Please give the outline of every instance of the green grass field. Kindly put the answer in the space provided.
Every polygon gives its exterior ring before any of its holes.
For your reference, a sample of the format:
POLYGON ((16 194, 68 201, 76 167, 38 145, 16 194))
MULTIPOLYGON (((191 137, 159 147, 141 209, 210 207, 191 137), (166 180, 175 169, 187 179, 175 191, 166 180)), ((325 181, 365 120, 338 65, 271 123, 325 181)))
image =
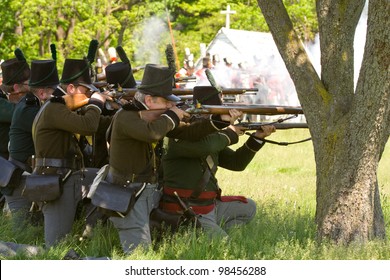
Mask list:
MULTIPOLYGON (((73 234, 56 247, 32 257, 20 253, 10 259, 61 259, 71 247, 83 257, 88 256, 102 257, 107 256, 113 259, 157 260, 164 259, 173 260, 177 259, 218 260, 252 259, 283 260, 328 260, 349 259, 353 260, 390 259, 389 237, 384 241, 372 241, 366 244, 354 244, 344 247, 325 243, 317 244, 315 240, 316 228, 314 221, 315 211, 315 165, 312 144, 310 141, 301 144, 282 146, 266 144, 244 172, 235 172, 219 169, 217 177, 224 194, 244 195, 257 201, 258 210, 254 221, 244 227, 232 229, 229 240, 210 240, 205 236, 196 232, 192 229, 187 229, 173 236, 165 236, 162 242, 155 243, 149 250, 136 250, 131 256, 123 256, 117 234, 110 224, 99 224, 92 239, 79 241, 79 235, 82 229, 82 221, 75 225, 73 234)), ((43 229, 38 227, 18 230, 14 232, 8 218, 3 215, 0 219, 1 240, 43 246, 43 229)), ((390 147, 388 146, 383 155, 378 172, 382 203, 388 235, 390 231, 390 204, 389 200, 390 188, 390 147)), ((294 141, 309 137, 308 130, 297 129, 293 130, 278 131, 269 138, 276 141, 294 141)), ((247 136, 243 136, 241 141, 245 140, 247 136)))

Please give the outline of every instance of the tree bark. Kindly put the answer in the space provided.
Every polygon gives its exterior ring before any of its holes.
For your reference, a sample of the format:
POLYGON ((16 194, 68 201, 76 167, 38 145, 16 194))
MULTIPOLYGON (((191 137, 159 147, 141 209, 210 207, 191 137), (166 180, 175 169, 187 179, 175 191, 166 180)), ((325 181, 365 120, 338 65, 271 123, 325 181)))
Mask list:
POLYGON ((380 158, 388 138, 389 124, 389 51, 390 31, 388 27, 389 15, 389 0, 371 0, 369 6, 367 43, 357 86, 354 92, 354 62, 353 43, 355 30, 365 2, 364 0, 318 0, 317 5, 321 50, 321 79, 316 73, 294 28, 281 0, 270 1, 257 0, 268 24, 276 44, 294 83, 312 135, 316 165, 317 184, 316 182, 317 197, 316 218, 318 240, 329 239, 337 243, 346 244, 355 241, 367 241, 377 237, 385 238, 385 230, 377 179, 377 169, 380 158))

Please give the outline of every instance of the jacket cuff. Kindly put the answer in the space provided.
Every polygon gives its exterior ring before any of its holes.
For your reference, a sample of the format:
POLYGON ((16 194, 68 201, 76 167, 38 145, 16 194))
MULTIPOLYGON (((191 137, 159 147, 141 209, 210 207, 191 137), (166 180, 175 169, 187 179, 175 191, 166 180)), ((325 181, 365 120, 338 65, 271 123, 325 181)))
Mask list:
POLYGON ((227 128, 218 132, 219 133, 227 137, 229 141, 229 145, 235 144, 238 143, 239 138, 236 132, 229 128, 227 128))
POLYGON ((221 118, 221 115, 217 114, 213 114, 212 116, 211 114, 211 118, 212 124, 219 130, 228 127, 230 124, 230 122, 223 121, 221 118))
POLYGON ((179 125, 180 121, 180 120, 176 113, 175 113, 171 110, 166 110, 162 115, 170 119, 172 122, 174 126, 173 129, 179 125))
POLYGON ((103 110, 104 104, 103 102, 99 100, 94 98, 90 98, 88 102, 88 105, 93 105, 97 106, 100 110, 101 111, 103 110))
POLYGON ((259 151, 264 145, 265 143, 263 140, 261 143, 254 138, 253 137, 249 137, 245 144, 247 148, 254 152, 255 152, 259 151))

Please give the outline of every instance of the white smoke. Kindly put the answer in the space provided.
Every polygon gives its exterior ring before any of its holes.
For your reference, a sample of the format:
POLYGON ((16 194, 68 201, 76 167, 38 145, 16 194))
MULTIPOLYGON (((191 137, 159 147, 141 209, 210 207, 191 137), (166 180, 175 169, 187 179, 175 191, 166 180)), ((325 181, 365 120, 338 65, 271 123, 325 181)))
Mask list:
POLYGON ((166 22, 158 17, 154 16, 145 20, 142 30, 134 35, 135 41, 139 42, 139 47, 136 49, 135 56, 136 61, 138 61, 142 64, 152 63, 157 64, 161 64, 161 58, 159 50, 161 45, 166 41, 167 34, 169 34, 166 22))

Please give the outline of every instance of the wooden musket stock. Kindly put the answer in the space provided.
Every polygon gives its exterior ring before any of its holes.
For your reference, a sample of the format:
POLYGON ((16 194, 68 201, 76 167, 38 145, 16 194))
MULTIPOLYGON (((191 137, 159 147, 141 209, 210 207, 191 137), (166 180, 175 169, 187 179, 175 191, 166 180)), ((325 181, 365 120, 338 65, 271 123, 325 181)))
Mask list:
POLYGON ((64 95, 63 97, 65 101, 66 105, 69 109, 73 111, 84 106, 88 104, 89 100, 89 99, 86 95, 82 94, 76 94, 74 95, 64 95))

